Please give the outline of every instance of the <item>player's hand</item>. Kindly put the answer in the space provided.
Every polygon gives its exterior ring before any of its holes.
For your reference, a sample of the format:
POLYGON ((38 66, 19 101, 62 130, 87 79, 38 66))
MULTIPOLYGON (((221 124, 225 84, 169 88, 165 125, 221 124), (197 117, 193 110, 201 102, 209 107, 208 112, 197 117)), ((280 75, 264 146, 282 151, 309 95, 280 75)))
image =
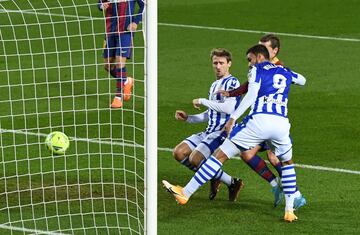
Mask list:
POLYGON ((229 97, 229 95, 230 95, 228 91, 222 90, 220 90, 215 93, 220 93, 221 95, 225 97, 229 97))
POLYGON ((103 8, 101 9, 105 10, 110 6, 110 2, 103 2, 102 5, 103 8))
POLYGON ((182 121, 186 121, 188 118, 188 114, 185 112, 181 110, 176 110, 175 114, 175 118, 178 120, 182 121))
POLYGON ((198 98, 197 99, 193 99, 192 103, 193 103, 194 108, 200 110, 200 107, 201 105, 198 98))
POLYGON ((228 135, 229 135, 234 125, 235 121, 234 119, 230 118, 225 125, 224 128, 227 134, 228 135))
POLYGON ((127 30, 128 28, 128 31, 132 32, 136 31, 138 25, 134 22, 133 22, 129 24, 127 30))

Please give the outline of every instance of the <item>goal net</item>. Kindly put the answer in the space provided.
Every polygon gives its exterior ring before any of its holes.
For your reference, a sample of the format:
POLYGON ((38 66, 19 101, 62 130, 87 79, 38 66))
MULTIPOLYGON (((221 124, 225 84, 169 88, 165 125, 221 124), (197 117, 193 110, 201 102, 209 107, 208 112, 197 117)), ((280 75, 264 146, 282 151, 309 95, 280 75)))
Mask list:
POLYGON ((146 104, 145 53, 146 37, 144 23, 139 25, 135 33, 133 44, 132 58, 126 61, 127 74, 134 78, 133 93, 130 100, 124 103, 121 109, 111 109, 110 104, 116 93, 116 81, 104 70, 103 45, 105 34, 105 23, 104 13, 97 8, 98 0, 0 0, 0 175, 0 231, 4 234, 143 234, 145 230, 145 128, 146 104), (51 155, 44 145, 45 136, 53 131, 62 131, 70 138, 70 146, 64 155, 51 155))

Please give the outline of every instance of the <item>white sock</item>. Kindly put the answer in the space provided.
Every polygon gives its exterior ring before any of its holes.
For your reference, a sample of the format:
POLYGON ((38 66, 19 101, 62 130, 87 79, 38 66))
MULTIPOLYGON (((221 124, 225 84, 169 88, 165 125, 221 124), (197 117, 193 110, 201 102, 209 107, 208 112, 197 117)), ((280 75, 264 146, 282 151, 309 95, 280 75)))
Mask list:
POLYGON ((222 166, 222 163, 213 156, 211 156, 204 162, 186 186, 184 187, 183 191, 185 195, 185 196, 189 197, 196 191, 205 183, 214 177, 219 170, 222 166))
POLYGON ((232 177, 225 172, 221 169, 220 169, 215 176, 214 179, 218 179, 222 182, 228 186, 230 186, 232 182, 232 177))
POLYGON ((294 194, 294 198, 297 198, 301 196, 301 194, 299 190, 297 188, 297 190, 294 194))
POLYGON ((281 180, 286 202, 285 210, 288 211, 293 211, 294 195, 294 194, 297 190, 296 181, 296 175, 294 167, 294 163, 290 165, 283 166, 281 167, 282 171, 282 176, 281 180))

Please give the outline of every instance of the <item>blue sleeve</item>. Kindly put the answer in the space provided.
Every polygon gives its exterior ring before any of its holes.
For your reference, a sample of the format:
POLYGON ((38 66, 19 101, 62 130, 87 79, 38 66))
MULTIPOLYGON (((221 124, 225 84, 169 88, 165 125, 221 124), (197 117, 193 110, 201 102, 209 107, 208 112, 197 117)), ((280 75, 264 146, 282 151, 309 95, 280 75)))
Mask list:
POLYGON ((144 9, 144 5, 145 5, 143 0, 137 0, 138 6, 139 4, 139 9, 138 13, 134 19, 134 22, 137 24, 142 21, 142 17, 144 9))

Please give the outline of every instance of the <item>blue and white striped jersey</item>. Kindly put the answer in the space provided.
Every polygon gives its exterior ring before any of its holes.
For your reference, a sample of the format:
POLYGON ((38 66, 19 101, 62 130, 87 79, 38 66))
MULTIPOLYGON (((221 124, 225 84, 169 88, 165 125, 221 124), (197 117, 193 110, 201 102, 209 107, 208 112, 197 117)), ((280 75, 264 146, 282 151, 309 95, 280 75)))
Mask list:
POLYGON ((259 88, 257 97, 255 102, 252 106, 249 115, 260 113, 264 113, 278 115, 285 117, 287 117, 288 110, 287 106, 288 102, 288 96, 293 77, 297 77, 297 74, 293 73, 290 69, 285 68, 281 66, 275 65, 269 62, 264 62, 254 66, 251 70, 250 73, 249 83, 258 83, 260 87, 259 88))
POLYGON ((216 93, 220 90, 230 91, 239 88, 240 84, 237 78, 231 75, 227 75, 229 76, 214 81, 210 88, 207 101, 202 103, 209 108, 207 112, 208 116, 208 125, 205 131, 208 134, 212 132, 217 131, 222 129, 229 118, 231 113, 239 106, 240 102, 240 97, 225 97, 218 93, 216 93))

